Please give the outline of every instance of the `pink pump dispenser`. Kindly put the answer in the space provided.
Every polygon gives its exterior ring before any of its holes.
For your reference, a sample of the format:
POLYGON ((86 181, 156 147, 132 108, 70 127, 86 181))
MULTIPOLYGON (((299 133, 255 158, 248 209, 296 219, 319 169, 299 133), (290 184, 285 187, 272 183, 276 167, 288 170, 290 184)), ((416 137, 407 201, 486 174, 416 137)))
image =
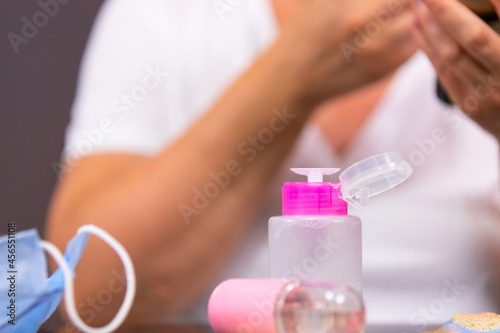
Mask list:
POLYGON ((291 170, 297 174, 308 176, 308 182, 289 182, 284 184, 282 191, 282 195, 283 215, 347 215, 347 203, 342 199, 342 195, 340 191, 340 183, 323 182, 323 175, 331 175, 341 170, 336 168, 292 168, 291 170))
POLYGON ((271 278, 282 278, 321 281, 347 285, 360 292, 362 291, 362 230, 361 221, 358 216, 347 215, 348 202, 357 209, 365 209, 369 197, 389 189, 401 183, 411 175, 412 168, 399 152, 389 152, 367 158, 351 166, 341 173, 339 177, 340 182, 324 182, 322 177, 336 173, 340 169, 314 168, 290 169, 296 173, 308 177, 308 182, 295 182, 285 183, 282 188, 283 204, 283 216, 272 217, 269 221, 269 269, 271 278))

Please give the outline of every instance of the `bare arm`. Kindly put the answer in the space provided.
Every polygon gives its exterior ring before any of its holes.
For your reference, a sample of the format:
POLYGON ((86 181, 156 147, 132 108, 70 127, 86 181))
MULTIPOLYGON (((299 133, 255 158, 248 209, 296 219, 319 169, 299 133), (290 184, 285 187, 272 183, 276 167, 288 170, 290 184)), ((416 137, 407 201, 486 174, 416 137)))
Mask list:
MULTIPOLYGON (((304 2, 299 11, 285 22, 279 39, 179 140, 153 158, 128 155, 111 154, 86 157, 59 183, 49 214, 48 237, 61 248, 81 224, 92 223, 98 225, 114 235, 129 251, 136 267, 138 280, 138 294, 129 320, 133 322, 160 319, 183 310, 198 296, 227 260, 249 226, 252 214, 259 203, 261 191, 286 155, 315 106, 327 99, 379 79, 403 62, 415 50, 409 38, 395 41, 383 35, 401 33, 402 19, 399 14, 375 41, 354 55, 350 65, 339 47, 341 41, 353 42, 358 27, 369 20, 374 7, 366 6, 364 15, 359 15, 361 9, 350 1, 315 0, 304 2), (227 186, 221 186, 205 207, 193 205, 195 190, 203 191, 206 185, 213 182, 212 173, 225 172, 231 176, 227 186), (266 143, 259 141, 258 136, 263 129, 271 129, 274 139, 266 143), (381 64, 370 61, 374 56, 381 57, 384 52, 390 60, 381 64), (344 19, 349 12, 357 13, 357 19, 344 19)), ((82 315, 92 326, 108 321, 120 304, 122 295, 116 294, 110 304, 94 312, 94 316, 85 318, 83 308, 101 289, 107 289, 122 267, 118 259, 103 243, 91 239, 77 268, 76 294, 82 315)))

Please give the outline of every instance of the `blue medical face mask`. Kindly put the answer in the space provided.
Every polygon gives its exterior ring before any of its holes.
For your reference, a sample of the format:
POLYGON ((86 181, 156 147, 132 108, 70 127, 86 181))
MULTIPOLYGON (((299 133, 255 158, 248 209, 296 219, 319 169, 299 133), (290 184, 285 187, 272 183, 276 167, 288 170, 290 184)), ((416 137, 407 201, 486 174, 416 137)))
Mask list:
POLYGON ((77 235, 68 242, 64 257, 58 249, 51 243, 41 240, 36 230, 33 229, 16 233, 14 237, 7 235, 0 237, 0 253, 5 255, 1 260, 0 293, 2 301, 0 315, 0 333, 9 332, 36 332, 42 323, 54 312, 64 295, 67 315, 77 328, 85 332, 110 332, 117 329, 125 319, 131 307, 135 294, 135 274, 131 259, 125 249, 115 239, 102 229, 92 225, 85 225, 78 229, 77 235), (121 307, 111 322, 101 328, 94 328, 85 324, 78 315, 75 307, 73 286, 74 270, 84 250, 89 234, 94 234, 110 245, 120 257, 124 266, 127 285, 125 297, 121 307), (44 249, 52 256, 60 267, 49 279, 47 272, 47 264, 44 249))

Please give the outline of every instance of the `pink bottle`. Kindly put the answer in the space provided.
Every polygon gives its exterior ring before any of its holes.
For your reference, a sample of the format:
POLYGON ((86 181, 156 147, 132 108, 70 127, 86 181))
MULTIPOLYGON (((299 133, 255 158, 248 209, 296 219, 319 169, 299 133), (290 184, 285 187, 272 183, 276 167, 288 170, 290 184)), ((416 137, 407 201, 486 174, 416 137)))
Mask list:
POLYGON ((347 202, 359 209, 365 208, 369 197, 394 187, 408 178, 412 172, 411 166, 399 152, 391 152, 370 157, 352 165, 339 175, 340 183, 323 182, 323 176, 335 173, 340 169, 315 168, 305 169, 292 169, 295 173, 307 176, 309 181, 285 183, 282 189, 283 201, 283 216, 272 217, 269 222, 269 269, 271 278, 279 278, 322 281, 349 286, 361 293, 362 289, 362 228, 361 221, 358 216, 347 215, 347 202))
POLYGON ((211 325, 215 332, 222 333, 362 333, 364 329, 364 308, 361 296, 355 291, 349 288, 318 282, 310 282, 282 279, 235 279, 222 282, 212 293, 208 307, 208 314, 211 325))

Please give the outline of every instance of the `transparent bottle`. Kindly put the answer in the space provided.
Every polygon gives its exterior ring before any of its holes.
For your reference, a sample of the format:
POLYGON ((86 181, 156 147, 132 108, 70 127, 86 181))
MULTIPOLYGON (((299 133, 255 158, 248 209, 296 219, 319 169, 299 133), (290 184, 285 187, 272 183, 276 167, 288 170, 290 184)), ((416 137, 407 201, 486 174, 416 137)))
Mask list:
POLYGON ((324 283, 282 279, 235 279, 222 282, 214 291, 211 296, 208 307, 208 314, 211 325, 215 332, 224 333, 340 333, 360 333, 364 331, 365 321, 365 314, 362 298, 358 292, 349 287, 324 283))
POLYGON ((283 216, 272 217, 269 221, 269 270, 271 278, 281 278, 322 281, 350 286, 362 294, 362 222, 357 216, 347 215, 348 203, 359 209, 363 209, 367 206, 368 197, 380 193, 393 187, 407 179, 412 174, 412 168, 399 152, 390 152, 373 156, 354 164, 340 174, 338 183, 323 182, 323 176, 333 174, 340 169, 320 168, 312 168, 292 169, 295 173, 309 177, 307 182, 286 182, 282 188, 283 200, 283 216))

